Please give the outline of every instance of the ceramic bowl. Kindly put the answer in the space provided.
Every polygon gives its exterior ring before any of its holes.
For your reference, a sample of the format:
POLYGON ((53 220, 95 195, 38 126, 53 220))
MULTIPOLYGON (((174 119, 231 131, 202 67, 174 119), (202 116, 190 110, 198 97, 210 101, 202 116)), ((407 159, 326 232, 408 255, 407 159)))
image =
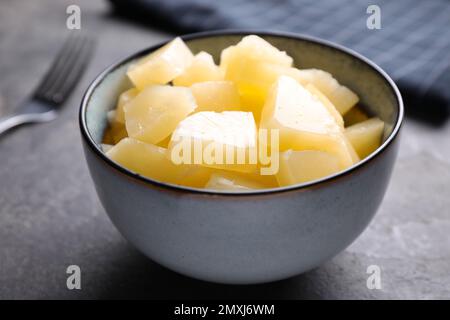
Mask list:
POLYGON ((380 118, 386 123, 382 145, 368 157, 346 170, 319 180, 287 187, 243 193, 228 193, 203 190, 167 184, 143 177, 130 171, 107 158, 99 146, 107 122, 106 113, 114 107, 118 94, 131 86, 125 75, 127 67, 137 59, 159 48, 162 44, 156 45, 135 54, 106 69, 91 83, 82 100, 80 112, 80 127, 86 160, 100 200, 113 223, 124 237, 144 254, 161 265, 187 276, 214 282, 234 284, 262 283, 287 278, 314 268, 339 253, 355 240, 368 225, 383 199, 397 154, 398 135, 403 115, 402 99, 396 86, 389 76, 371 61, 348 49, 320 39, 294 34, 265 32, 221 31, 188 35, 183 38, 194 53, 206 50, 218 61, 222 49, 239 41, 243 35, 257 34, 293 57, 297 68, 319 68, 327 71, 358 94, 367 112, 380 118))

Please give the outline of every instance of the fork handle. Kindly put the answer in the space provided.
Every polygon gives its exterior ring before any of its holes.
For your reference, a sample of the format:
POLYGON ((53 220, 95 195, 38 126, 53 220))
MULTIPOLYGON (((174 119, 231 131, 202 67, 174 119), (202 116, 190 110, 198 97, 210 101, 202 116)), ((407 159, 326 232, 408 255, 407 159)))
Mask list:
POLYGON ((9 130, 18 126, 28 123, 45 122, 51 120, 55 117, 55 111, 50 111, 45 113, 39 114, 31 114, 33 113, 25 114, 13 114, 8 116, 0 117, 0 136, 9 130))

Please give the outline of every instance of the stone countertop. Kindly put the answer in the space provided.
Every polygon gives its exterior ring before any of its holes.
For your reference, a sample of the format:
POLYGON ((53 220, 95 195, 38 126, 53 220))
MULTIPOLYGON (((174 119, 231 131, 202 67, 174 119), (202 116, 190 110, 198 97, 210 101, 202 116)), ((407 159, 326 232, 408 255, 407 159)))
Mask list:
POLYGON ((77 117, 80 97, 90 81, 107 65, 127 55, 171 36, 151 29, 119 20, 111 16, 106 1, 15 1, 9 0, 0 2, 0 112, 5 113, 12 110, 37 84, 68 32, 65 27, 66 6, 77 3, 82 9, 82 29, 98 37, 96 53, 81 83, 62 110, 58 119, 50 123, 21 127, 0 139, 0 299, 19 299, 155 298, 229 298, 322 299, 405 299, 450 298, 450 133, 450 123, 437 128, 407 118, 403 129, 399 156, 388 191, 376 217, 365 232, 346 250, 317 269, 290 279, 265 285, 245 286, 226 286, 197 281, 174 273, 150 261, 128 244, 112 225, 97 199, 82 153, 77 117), (69 291, 66 287, 66 267, 72 264, 79 265, 82 271, 82 289, 69 291), (369 265, 378 265, 381 269, 382 290, 369 290, 366 285, 369 265))

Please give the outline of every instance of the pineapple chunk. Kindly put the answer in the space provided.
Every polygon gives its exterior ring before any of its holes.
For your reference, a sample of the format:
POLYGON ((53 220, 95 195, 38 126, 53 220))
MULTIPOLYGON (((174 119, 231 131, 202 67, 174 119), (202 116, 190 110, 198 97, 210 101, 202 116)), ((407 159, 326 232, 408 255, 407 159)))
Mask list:
POLYGON ((347 127, 352 125, 369 119, 367 115, 359 106, 355 106, 345 114, 343 118, 344 120, 345 126, 347 127))
POLYGON ((213 111, 218 112, 236 110, 236 111, 240 109, 240 97, 237 88, 233 82, 229 81, 208 81, 206 82, 197 83, 191 86, 191 89, 197 103, 197 107, 196 112, 203 111, 213 111))
POLYGON ((184 72, 173 80, 173 84, 177 86, 190 86, 195 83, 207 81, 218 81, 223 80, 223 75, 220 69, 214 62, 213 57, 209 54, 202 51, 195 56, 191 65, 186 68, 184 72))
POLYGON ((142 142, 132 138, 125 138, 116 145, 107 151, 106 155, 114 161, 130 170, 149 178, 168 183, 181 184, 194 187, 203 187, 209 178, 209 173, 206 169, 199 166, 176 165, 170 161, 167 155, 167 149, 142 142))
POLYGON ((308 69, 300 70, 292 68, 290 75, 304 85, 311 83, 327 97, 340 113, 342 115, 348 112, 359 100, 358 96, 348 88, 339 84, 337 80, 328 72, 318 69, 308 69))
POLYGON ((191 64, 194 58, 193 55, 182 39, 177 37, 173 40, 149 55, 143 58, 129 68, 127 74, 130 79, 137 88, 141 90, 151 84, 166 84, 183 73, 186 68, 191 64))
POLYGON ((156 144, 163 140, 171 134, 181 120, 182 120, 196 109, 196 103, 190 89, 185 87, 179 87, 154 85, 147 87, 132 100, 124 106, 126 128, 129 136, 136 139, 149 143, 156 144))
POLYGON ((295 151, 289 150, 280 154, 280 168, 276 176, 277 179, 280 186, 286 186, 314 180, 331 175, 339 171, 340 169, 339 159, 331 154, 321 151, 308 150, 306 151, 295 151))
POLYGON ((288 67, 292 65, 293 59, 284 52, 279 50, 268 42, 260 37, 255 35, 250 35, 242 38, 240 42, 235 46, 231 46, 223 50, 221 56, 221 68, 225 69, 227 73, 229 68, 234 69, 233 63, 237 63, 240 58, 243 61, 252 62, 259 61, 288 67))
POLYGON ((279 50, 263 39, 257 36, 251 35, 243 38, 237 45, 229 47, 221 52, 221 67, 224 71, 225 75, 225 79, 235 82, 243 100, 247 111, 254 112, 255 116, 258 117, 268 91, 270 87, 277 78, 278 74, 272 72, 268 72, 262 67, 268 66, 291 67, 293 59, 284 52, 279 50))
POLYGON ((237 190, 235 191, 243 190, 262 189, 267 187, 257 182, 245 177, 237 175, 229 174, 221 174, 213 173, 208 181, 205 186, 206 189, 222 190, 226 190, 230 191, 237 190))
POLYGON ((315 97, 321 101, 321 102, 328 110, 334 118, 338 125, 344 128, 344 121, 342 116, 335 107, 326 96, 321 93, 315 86, 311 84, 306 84, 305 88, 312 93, 315 97))
POLYGON ((316 150, 328 152, 338 157, 342 168, 348 167, 356 162, 358 158, 352 147, 348 142, 343 134, 343 130, 336 122, 334 117, 324 105, 307 90, 293 78, 285 76, 281 76, 274 85, 263 108, 260 124, 260 128, 273 129, 278 129, 280 139, 279 148, 282 152, 289 149, 300 150, 316 150))
POLYGON ((220 113, 203 111, 192 115, 181 121, 173 133, 169 144, 170 156, 173 163, 190 163, 199 164, 210 167, 241 172, 255 172, 257 163, 256 136, 256 127, 252 113, 233 111, 227 111, 220 113))
POLYGON ((117 105, 116 109, 115 118, 116 121, 121 123, 125 123, 124 111, 123 109, 124 105, 133 99, 139 92, 136 88, 132 88, 124 92, 119 96, 117 105))
POLYGON ((346 136, 351 143, 361 159, 366 157, 380 146, 384 128, 384 122, 378 118, 371 118, 371 119, 355 124, 346 128, 345 133, 346 136))

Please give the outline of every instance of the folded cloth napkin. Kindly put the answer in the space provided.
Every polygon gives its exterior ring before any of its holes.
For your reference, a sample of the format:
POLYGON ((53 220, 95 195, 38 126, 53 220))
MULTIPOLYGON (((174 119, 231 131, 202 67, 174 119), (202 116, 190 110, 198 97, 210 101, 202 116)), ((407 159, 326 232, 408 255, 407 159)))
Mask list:
POLYGON ((111 0, 118 13, 184 33, 198 31, 233 28, 255 28, 296 32, 315 36, 339 43, 365 55, 384 68, 399 85, 411 114, 437 122, 445 119, 449 116, 450 96, 450 1, 444 0, 419 1, 413 0, 356 0, 261 0, 257 1, 241 0, 214 1, 210 0, 111 0), (368 29, 367 20, 373 12, 367 9, 370 5, 376 5, 380 8, 381 29, 368 29))

